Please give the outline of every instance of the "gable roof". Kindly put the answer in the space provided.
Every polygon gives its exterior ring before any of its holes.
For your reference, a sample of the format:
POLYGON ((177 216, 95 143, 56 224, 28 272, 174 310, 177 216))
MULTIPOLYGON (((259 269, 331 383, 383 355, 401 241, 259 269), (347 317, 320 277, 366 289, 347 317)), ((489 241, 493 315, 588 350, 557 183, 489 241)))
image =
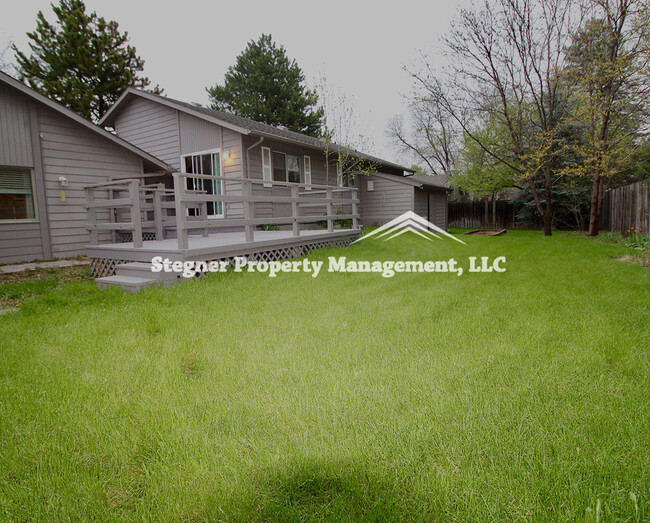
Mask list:
POLYGON ((412 169, 357 151, 352 151, 336 144, 328 144, 321 139, 312 137, 308 135, 292 131, 222 111, 215 110, 143 91, 130 86, 120 97, 99 121, 99 125, 113 126, 116 116, 130 99, 136 96, 150 100, 246 135, 256 135, 296 144, 303 145, 323 150, 327 147, 334 153, 344 152, 373 163, 399 171, 413 173, 412 169))
POLYGON ((14 78, 0 71, 0 82, 20 92, 35 101, 45 106, 63 116, 83 126, 91 132, 96 134, 122 148, 127 150, 141 159, 147 167, 154 170, 156 169, 167 172, 171 172, 173 168, 164 162, 114 134, 110 133, 104 128, 94 124, 81 116, 60 104, 41 94, 14 78))
POLYGON ((375 173, 373 176, 392 181, 420 188, 428 188, 448 192, 452 192, 452 189, 440 184, 437 180, 431 179, 435 176, 427 175, 418 176, 398 177, 389 175, 382 173, 375 173))

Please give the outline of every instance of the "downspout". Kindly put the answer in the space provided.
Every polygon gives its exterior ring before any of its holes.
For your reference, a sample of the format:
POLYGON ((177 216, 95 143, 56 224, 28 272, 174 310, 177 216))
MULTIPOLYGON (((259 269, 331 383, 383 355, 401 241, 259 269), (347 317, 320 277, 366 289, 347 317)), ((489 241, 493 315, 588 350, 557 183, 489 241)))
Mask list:
POLYGON ((261 137, 257 142, 247 148, 246 153, 246 177, 250 179, 250 158, 249 154, 252 149, 262 144, 264 140, 264 137, 261 137))

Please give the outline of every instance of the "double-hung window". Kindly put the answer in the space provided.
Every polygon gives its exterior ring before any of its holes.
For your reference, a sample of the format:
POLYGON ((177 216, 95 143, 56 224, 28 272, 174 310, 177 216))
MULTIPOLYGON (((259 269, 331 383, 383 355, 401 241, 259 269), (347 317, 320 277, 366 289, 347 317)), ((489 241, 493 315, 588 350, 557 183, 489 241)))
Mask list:
POLYGON ((0 166, 0 220, 32 220, 36 218, 35 211, 33 191, 32 170, 28 168, 0 166))

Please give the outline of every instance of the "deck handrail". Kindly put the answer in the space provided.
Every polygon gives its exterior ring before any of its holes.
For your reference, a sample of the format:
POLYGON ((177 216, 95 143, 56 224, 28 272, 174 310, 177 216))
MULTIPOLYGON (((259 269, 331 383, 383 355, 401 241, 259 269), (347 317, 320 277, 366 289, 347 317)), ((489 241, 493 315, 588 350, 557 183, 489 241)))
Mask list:
POLYGON ((292 225, 293 236, 300 236, 300 224, 326 221, 328 231, 333 233, 334 221, 341 219, 352 219, 352 229, 359 229, 358 196, 358 189, 351 187, 340 187, 249 178, 234 178, 222 176, 173 172, 175 197, 178 247, 182 250, 188 248, 188 234, 190 230, 203 229, 203 235, 207 237, 210 229, 244 226, 246 242, 254 241, 254 226, 265 224, 274 225, 292 225), (228 218, 210 219, 202 211, 200 216, 187 217, 187 208, 209 203, 241 203, 243 207, 243 218, 228 218), (186 179, 215 180, 242 183, 241 194, 198 194, 194 191, 187 190, 186 179), (291 216, 275 217, 256 217, 255 206, 260 203, 281 204, 291 205, 291 216), (290 190, 290 196, 279 196, 267 190, 262 193, 253 193, 253 185, 262 185, 266 188, 278 187, 290 190), (314 207, 322 206, 326 209, 324 216, 300 216, 300 207, 314 207), (345 214, 335 214, 334 207, 351 206, 350 212, 345 214), (301 188, 309 188, 303 194, 299 193, 301 188), (342 194, 350 198, 340 198, 342 194))
POLYGON ((134 248, 143 247, 143 228, 158 239, 164 239, 167 231, 175 229, 179 249, 188 249, 188 233, 202 229, 205 237, 212 230, 243 226, 247 243, 254 241, 255 229, 257 225, 291 225, 293 236, 300 236, 302 224, 326 222, 328 232, 333 232, 336 220, 351 220, 353 229, 359 229, 358 188, 247 178, 241 178, 177 172, 173 174, 174 188, 170 189, 159 183, 143 185, 139 179, 122 179, 93 184, 85 187, 88 224, 91 245, 98 245, 100 232, 110 232, 115 243, 118 234, 131 231, 134 248), (206 212, 211 203, 215 205, 241 204, 243 216, 211 219, 206 212), (187 189, 187 179, 222 181, 222 194, 210 194, 204 189, 187 189), (271 216, 257 216, 256 210, 257 204, 271 204, 271 216), (291 210, 285 215, 278 217, 276 204, 291 210), (238 184, 237 193, 226 190, 228 182, 238 184), (323 207, 323 214, 300 212, 306 209, 312 210, 323 207), (104 221, 107 213, 109 218, 109 223, 98 223, 99 217, 104 221), (278 187, 281 191, 265 190, 278 187), (262 185, 264 190, 253 189, 262 185))

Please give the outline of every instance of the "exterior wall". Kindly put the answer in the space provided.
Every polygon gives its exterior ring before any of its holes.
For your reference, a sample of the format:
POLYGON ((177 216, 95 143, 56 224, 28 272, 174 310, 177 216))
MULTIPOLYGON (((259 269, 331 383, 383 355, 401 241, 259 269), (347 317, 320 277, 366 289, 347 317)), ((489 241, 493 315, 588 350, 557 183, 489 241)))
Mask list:
POLYGON ((128 102, 116 117, 115 130, 118 135, 132 144, 162 160, 176 169, 180 169, 180 157, 179 112, 164 105, 137 97, 128 102))
POLYGON ((137 177, 142 173, 141 160, 129 152, 91 132, 61 115, 45 107, 38 107, 38 122, 40 130, 43 167, 52 251, 53 257, 65 257, 84 253, 90 237, 85 227, 87 220, 87 214, 83 205, 85 200, 84 186, 114 178, 137 177), (67 178, 69 184, 65 189, 65 203, 60 200, 61 187, 58 180, 61 175, 67 178))
POLYGON ((44 248, 43 232, 47 243, 47 216, 42 207, 38 205, 38 195, 43 193, 42 171, 37 166, 34 157, 38 149, 32 141, 32 114, 34 110, 30 101, 19 93, 0 83, 0 165, 31 168, 33 172, 34 200, 36 220, 9 220, 0 222, 0 263, 11 263, 45 258, 50 254, 48 248, 44 248))
POLYGON ((430 206, 429 207, 430 216, 429 220, 435 224, 446 230, 448 227, 448 200, 446 192, 438 191, 432 191, 429 195, 430 206))
POLYGON ((414 212, 431 222, 446 230, 447 228, 447 197, 446 192, 427 189, 414 188, 414 212))
POLYGON ((5 85, 0 84, 0 138, 0 165, 33 167, 33 156, 30 127, 29 102, 26 98, 5 85))
POLYGON ((139 157, 51 109, 36 102, 27 96, 2 84, 0 90, 0 165, 32 168, 33 175, 33 192, 36 220, 8 220, 0 223, 0 263, 11 263, 84 254, 89 238, 86 228, 87 214, 84 206, 86 185, 121 177, 139 177, 143 172, 142 162, 139 157), (65 202, 61 200, 60 175, 69 181, 65 190, 65 202))
MULTIPOLYGON (((312 183, 316 185, 326 185, 337 186, 336 165, 330 165, 328 174, 324 153, 320 150, 265 138, 261 144, 253 148, 247 155, 246 150, 259 141, 259 137, 242 136, 244 151, 244 159, 249 158, 248 176, 255 179, 263 179, 261 147, 269 147, 272 151, 297 156, 301 159, 301 171, 303 168, 303 157, 308 155, 311 159, 312 183)), ((254 189, 254 194, 271 194, 275 196, 288 196, 291 189, 278 187, 266 188, 258 184, 254 189)), ((260 203, 256 205, 256 217, 269 217, 273 215, 272 205, 260 203)), ((301 213, 309 216, 324 215, 326 211, 325 207, 319 207, 302 208, 301 213)), ((285 205, 275 204, 275 217, 290 216, 291 209, 289 204, 285 205)), ((245 175, 246 177, 246 163, 244 162, 245 175)))
POLYGON ((419 190, 411 185, 377 177, 371 177, 368 179, 359 180, 361 187, 361 221, 364 226, 382 225, 387 222, 405 212, 414 208, 414 192, 419 190), (371 179, 374 183, 374 191, 368 191, 368 183, 371 179))

